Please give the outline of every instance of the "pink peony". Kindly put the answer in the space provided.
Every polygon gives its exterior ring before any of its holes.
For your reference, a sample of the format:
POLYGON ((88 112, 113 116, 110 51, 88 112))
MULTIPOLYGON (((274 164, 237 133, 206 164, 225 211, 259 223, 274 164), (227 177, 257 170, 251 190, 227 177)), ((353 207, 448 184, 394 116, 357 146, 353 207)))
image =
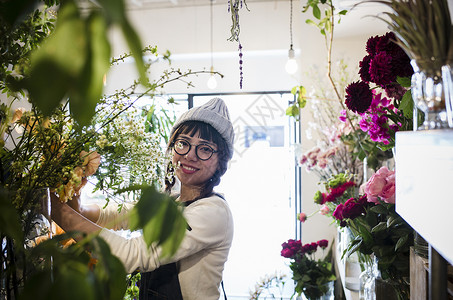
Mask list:
POLYGON ((378 203, 379 198, 388 203, 395 203, 395 172, 390 170, 384 166, 379 169, 369 180, 366 184, 364 190, 367 196, 369 202, 378 203))
POLYGON ((386 177, 387 183, 382 190, 381 195, 382 200, 385 202, 394 204, 395 202, 395 174, 396 173, 392 172, 386 177))

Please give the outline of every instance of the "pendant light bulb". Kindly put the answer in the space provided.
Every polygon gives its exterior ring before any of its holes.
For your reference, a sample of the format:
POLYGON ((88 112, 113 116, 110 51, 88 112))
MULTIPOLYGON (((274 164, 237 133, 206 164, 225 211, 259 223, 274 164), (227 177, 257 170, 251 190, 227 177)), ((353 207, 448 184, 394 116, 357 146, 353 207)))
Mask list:
POLYGON ((209 89, 215 89, 217 87, 217 83, 214 73, 213 67, 211 67, 211 72, 210 77, 207 82, 207 85, 209 89))
POLYGON ((295 58, 295 53, 291 44, 291 46, 288 52, 288 60, 285 66, 286 72, 292 75, 293 74, 294 74, 297 72, 298 68, 297 62, 295 58))

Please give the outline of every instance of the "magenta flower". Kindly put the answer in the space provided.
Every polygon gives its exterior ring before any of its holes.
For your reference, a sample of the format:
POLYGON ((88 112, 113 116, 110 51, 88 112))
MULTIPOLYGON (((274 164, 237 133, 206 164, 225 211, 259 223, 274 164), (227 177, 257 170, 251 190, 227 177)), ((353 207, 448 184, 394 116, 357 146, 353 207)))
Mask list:
POLYGON ((330 193, 323 199, 325 201, 320 204, 323 204, 327 202, 332 202, 336 201, 337 198, 343 195, 348 188, 356 186, 354 185, 356 184, 352 181, 349 181, 337 187, 333 188, 330 189, 330 193))
MULTIPOLYGON (((347 218, 352 220, 355 218, 365 214, 366 212, 364 207, 365 203, 361 200, 360 199, 350 198, 350 199, 346 201, 343 208, 342 215, 343 218, 347 218)), ((366 199, 366 195, 364 198, 366 199)))
POLYGON ((333 213, 333 217, 338 220, 341 221, 344 219, 343 216, 343 211, 344 205, 340 203, 335 209, 335 211, 333 213))
POLYGON ((323 240, 320 240, 317 242, 318 246, 322 248, 323 249, 327 248, 328 244, 328 240, 325 239, 321 239, 323 240))
POLYGON ((370 107, 372 100, 372 93, 367 83, 360 81, 350 83, 346 89, 345 104, 351 111, 359 113, 363 113, 370 107))
POLYGON ((288 258, 292 258, 295 257, 296 254, 301 251, 302 247, 301 241, 299 240, 295 240, 291 239, 282 244, 281 256, 288 258))
POLYGON ((344 109, 340 111, 339 121, 340 120, 342 122, 346 122, 347 120, 346 113, 346 109, 345 111, 344 109))

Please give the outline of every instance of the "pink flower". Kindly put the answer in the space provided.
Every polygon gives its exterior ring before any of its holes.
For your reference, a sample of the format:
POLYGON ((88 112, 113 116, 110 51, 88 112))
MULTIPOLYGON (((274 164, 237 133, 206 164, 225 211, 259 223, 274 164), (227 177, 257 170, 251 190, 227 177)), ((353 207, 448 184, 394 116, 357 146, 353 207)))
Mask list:
POLYGON ((307 217, 305 213, 299 213, 297 217, 299 218, 297 219, 303 223, 306 221, 307 217))
POLYGON ((326 205, 323 205, 320 210, 320 213, 323 215, 325 215, 329 213, 330 212, 330 208, 326 205))
POLYGON ((318 162, 318 166, 322 169, 326 168, 326 167, 328 163, 327 159, 323 158, 321 158, 318 162))
POLYGON ((346 122, 347 120, 346 114, 346 110, 344 109, 340 111, 339 121, 340 120, 342 122, 346 122))
POLYGON ((365 189, 364 189, 367 196, 369 202, 378 203, 378 198, 380 198, 384 201, 388 203, 395 203, 395 172, 390 170, 384 166, 379 169, 369 180, 366 184, 365 189))
POLYGON ((382 198, 384 202, 395 204, 395 175, 393 171, 391 174, 387 176, 386 181, 387 179, 387 183, 383 188, 381 194, 381 198, 382 198))
POLYGON ((306 154, 307 158, 311 160, 316 161, 319 153, 320 152, 320 148, 317 147, 313 149, 306 154))
POLYGON ((333 147, 327 150, 325 154, 325 155, 327 158, 331 158, 331 157, 335 156, 336 152, 338 151, 338 147, 336 146, 334 147, 333 147))
POLYGON ((301 165, 306 163, 308 159, 306 155, 304 153, 301 157, 300 162, 301 165))

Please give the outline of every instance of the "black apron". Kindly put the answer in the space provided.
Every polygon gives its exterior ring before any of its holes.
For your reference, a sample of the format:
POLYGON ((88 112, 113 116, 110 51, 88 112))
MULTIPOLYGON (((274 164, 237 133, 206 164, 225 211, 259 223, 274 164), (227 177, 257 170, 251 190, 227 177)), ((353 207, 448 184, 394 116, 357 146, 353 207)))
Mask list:
POLYGON ((183 300, 181 292, 180 285, 178 277, 178 269, 176 263, 172 263, 170 264, 164 265, 153 271, 141 273, 141 276, 139 292, 139 300, 183 300))
MULTIPOLYGON (((177 263, 172 263, 161 266, 155 270, 150 272, 142 272, 141 277, 139 291, 139 300, 183 300, 178 275, 179 272, 177 263)), ((184 203, 185 207, 198 200, 194 200, 192 201, 188 201, 184 203)), ((188 230, 191 231, 192 229, 188 224, 188 230)), ((224 197, 217 194, 220 198, 224 199, 224 197)), ((224 291, 224 296, 226 300, 226 295, 224 291)), ((223 280, 222 283, 222 289, 223 287, 223 280)))

